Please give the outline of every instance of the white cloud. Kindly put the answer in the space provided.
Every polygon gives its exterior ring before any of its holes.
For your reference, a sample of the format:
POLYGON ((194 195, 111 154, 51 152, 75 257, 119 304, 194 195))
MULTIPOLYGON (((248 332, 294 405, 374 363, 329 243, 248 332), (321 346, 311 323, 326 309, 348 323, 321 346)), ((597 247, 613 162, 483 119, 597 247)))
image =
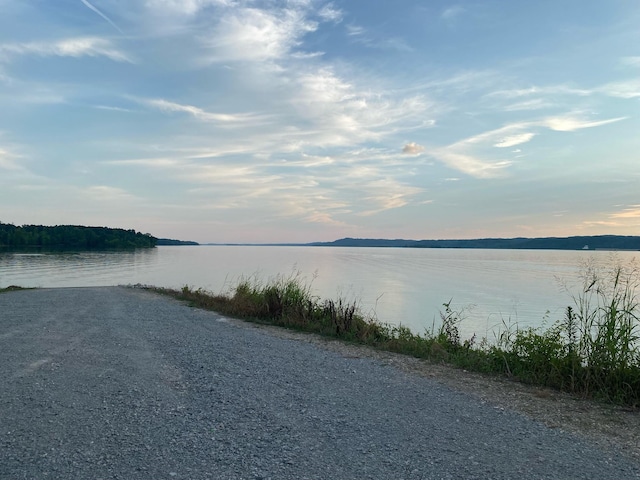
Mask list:
POLYGON ((201 10, 210 6, 232 6, 236 3, 231 0, 146 0, 145 5, 146 7, 155 13, 169 16, 176 15, 193 16, 201 10))
POLYGON ((607 84, 599 88, 598 91, 610 96, 625 99, 640 98, 640 79, 633 79, 627 81, 615 82, 607 84))
POLYGON ((465 8, 459 5, 455 5, 446 9, 442 12, 441 17, 445 20, 449 21, 453 20, 461 15, 466 12, 465 8))
POLYGON ((364 28, 360 26, 351 24, 346 26, 347 34, 347 35, 352 36, 358 36, 362 35, 366 32, 364 28))
POLYGON ((572 87, 565 85, 553 85, 544 87, 532 86, 527 88, 499 90, 491 92, 486 95, 488 97, 496 97, 508 99, 513 99, 527 97, 533 95, 543 96, 548 95, 563 95, 588 96, 593 94, 595 90, 589 89, 583 89, 572 87))
POLYGON ((303 120, 307 127, 300 134, 305 143, 321 147, 329 145, 356 145, 368 139, 378 139, 399 131, 407 131, 413 128, 428 126, 424 124, 424 118, 431 105, 419 96, 397 99, 388 96, 383 92, 362 89, 340 77, 331 68, 320 68, 299 74, 288 82, 293 86, 289 102, 295 108, 296 124, 303 120))
POLYGON ((591 121, 575 116, 565 116, 563 117, 554 117, 543 120, 540 124, 547 127, 552 130, 563 132, 570 132, 586 128, 592 128, 618 122, 627 119, 627 117, 620 117, 597 121, 591 121))
POLYGON ((535 95, 540 98, 526 100, 502 107, 506 111, 531 110, 554 106, 553 100, 547 97, 569 96, 588 97, 598 94, 627 99, 636 98, 640 97, 640 80, 634 78, 622 81, 612 82, 603 85, 588 89, 572 87, 565 85, 553 85, 541 87, 535 86, 529 88, 500 90, 491 92, 485 95, 485 97, 492 98, 500 98, 509 100, 518 99, 535 95))
POLYGON ((361 212, 360 215, 365 216, 371 216, 387 210, 400 208, 410 203, 411 198, 423 192, 423 189, 411 186, 390 178, 385 178, 369 182, 364 190, 374 194, 365 197, 367 205, 375 204, 377 208, 372 209, 361 212))
POLYGON ((529 142, 533 138, 535 137, 536 133, 523 133, 520 134, 509 136, 503 138, 497 143, 493 146, 500 148, 512 147, 521 144, 529 142))
POLYGON ((303 36, 310 32, 315 31, 318 27, 317 23, 307 19, 302 11, 290 9, 285 9, 281 11, 269 11, 252 8, 237 9, 223 17, 212 33, 211 37, 206 43, 213 52, 209 60, 215 62, 252 61, 272 61, 281 59, 291 53, 292 49, 299 45, 303 36))
POLYGON ((168 168, 179 167, 183 164, 178 160, 174 158, 162 157, 164 158, 144 158, 136 159, 114 160, 105 161, 104 163, 109 165, 136 166, 140 166, 156 168, 168 168))
POLYGON ((87 196, 92 200, 102 202, 126 202, 137 198, 137 197, 120 188, 102 185, 88 187, 82 190, 82 193, 87 196))
POLYGON ((373 31, 367 30, 360 26, 352 24, 346 26, 346 33, 355 42, 370 48, 385 50, 393 50, 403 52, 411 52, 415 50, 401 37, 385 37, 378 35, 373 31))
POLYGON ((462 150, 459 146, 455 145, 435 150, 431 154, 449 167, 473 177, 484 179, 505 176, 505 170, 513 163, 505 160, 499 161, 489 161, 479 158, 473 154, 462 150))
POLYGON ((490 145, 499 148, 508 148, 529 142, 541 132, 532 131, 544 128, 560 132, 571 132, 587 128, 602 126, 624 120, 628 117, 620 117, 602 120, 591 120, 577 114, 564 115, 523 122, 512 123, 499 128, 471 136, 447 146, 429 151, 432 156, 450 167, 477 178, 487 178, 504 175, 504 171, 513 163, 507 160, 485 159, 485 148, 490 145))
POLYGON ((551 102, 539 98, 515 103, 503 107, 503 110, 507 112, 524 111, 528 111, 537 110, 556 106, 551 102))
POLYGON ((425 147, 414 142, 412 142, 407 144, 403 146, 402 152, 405 154, 412 155, 416 155, 421 153, 425 151, 425 147))
POLYGON ((625 208, 620 212, 616 213, 610 215, 611 218, 620 219, 640 219, 640 205, 630 205, 625 208))
POLYGON ((640 67, 640 56, 629 56, 625 57, 621 57, 621 63, 624 65, 634 67, 640 67))
POLYGON ((182 112, 187 113, 200 120, 208 122, 231 123, 245 123, 258 121, 264 117, 254 114, 225 114, 208 112, 198 107, 190 105, 184 105, 172 102, 162 99, 144 99, 139 101, 149 106, 165 112, 182 112))
POLYGON ((22 168, 17 164, 15 160, 16 156, 5 150, 0 147, 0 169, 9 170, 18 170, 22 168))
POLYGON ((330 3, 325 5, 319 10, 318 14, 323 20, 338 23, 342 20, 344 14, 342 10, 335 8, 334 3, 330 3))
POLYGON ((125 33, 106 15, 87 0, 80 0, 81 2, 91 10, 101 17, 106 21, 118 31, 123 34, 125 33))
POLYGON ((112 41, 97 37, 77 37, 53 42, 38 42, 24 43, 4 44, 0 45, 0 56, 27 55, 31 54, 45 56, 78 57, 88 56, 91 57, 106 57, 114 61, 121 62, 133 62, 126 54, 114 47, 112 41))
POLYGON ((94 108, 101 110, 111 111, 122 112, 128 112, 126 113, 132 112, 132 110, 127 108, 111 106, 103 105, 95 105, 94 108))

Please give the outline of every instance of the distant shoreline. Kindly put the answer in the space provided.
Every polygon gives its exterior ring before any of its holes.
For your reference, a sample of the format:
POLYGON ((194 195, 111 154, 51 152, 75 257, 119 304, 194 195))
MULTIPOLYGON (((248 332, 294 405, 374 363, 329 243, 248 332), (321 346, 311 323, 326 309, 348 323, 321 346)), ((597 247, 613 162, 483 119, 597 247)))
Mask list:
POLYGON ((367 239, 345 238, 329 242, 291 243, 207 243, 202 245, 217 246, 276 246, 337 247, 415 248, 491 249, 530 250, 556 250, 615 251, 640 251, 640 236, 599 235, 601 236, 594 236, 552 237, 528 238, 497 238, 446 240, 417 240, 395 239, 367 239))

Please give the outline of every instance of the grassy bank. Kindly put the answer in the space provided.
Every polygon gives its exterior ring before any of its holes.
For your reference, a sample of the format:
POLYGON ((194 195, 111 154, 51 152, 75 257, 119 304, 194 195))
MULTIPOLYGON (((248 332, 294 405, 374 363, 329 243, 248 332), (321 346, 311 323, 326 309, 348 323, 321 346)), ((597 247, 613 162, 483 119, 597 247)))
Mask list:
POLYGON ((570 300, 563 317, 546 329, 514 329, 496 332, 497 343, 475 338, 461 339, 458 328, 463 319, 460 313, 450 307, 450 303, 443 304, 439 325, 430 332, 419 335, 402 326, 386 325, 363 315, 353 301, 321 299, 312 295, 308 285, 298 277, 281 277, 264 283, 258 280, 242 280, 227 294, 214 294, 203 290, 185 287, 180 290, 153 289, 188 302, 193 306, 214 310, 223 314, 256 322, 266 323, 342 339, 386 350, 451 364, 458 367, 489 374, 504 375, 519 381, 558 389, 579 395, 636 407, 640 406, 640 392, 639 307, 636 294, 640 281, 639 269, 634 264, 625 267, 617 266, 608 271, 600 271, 591 265, 584 268, 582 292, 570 300))

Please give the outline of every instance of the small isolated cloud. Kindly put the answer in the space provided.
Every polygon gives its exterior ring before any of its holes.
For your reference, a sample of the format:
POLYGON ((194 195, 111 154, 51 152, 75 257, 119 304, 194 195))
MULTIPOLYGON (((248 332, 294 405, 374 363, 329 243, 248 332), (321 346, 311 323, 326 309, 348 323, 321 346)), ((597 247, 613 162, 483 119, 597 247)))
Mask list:
POLYGON ((412 142, 405 145, 404 146, 402 150, 403 153, 409 155, 416 155, 421 153, 425 151, 425 147, 414 142, 412 142))
POLYGON ((494 147, 500 148, 504 148, 511 147, 528 142, 537 134, 534 133, 523 133, 521 134, 513 135, 502 138, 498 143, 494 144, 494 147))

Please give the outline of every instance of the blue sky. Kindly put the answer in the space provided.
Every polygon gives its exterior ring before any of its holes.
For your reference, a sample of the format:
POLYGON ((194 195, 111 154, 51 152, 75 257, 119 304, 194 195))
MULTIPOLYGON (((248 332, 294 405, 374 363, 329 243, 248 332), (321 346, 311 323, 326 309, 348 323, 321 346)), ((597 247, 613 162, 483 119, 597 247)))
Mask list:
POLYGON ((615 234, 640 235, 640 1, 553 0, 392 1, 374 0, 328 1, 304 0, 0 0, 0 222, 18 224, 80 224, 130 228, 160 236, 208 242, 306 242, 351 237, 418 239, 615 234))

